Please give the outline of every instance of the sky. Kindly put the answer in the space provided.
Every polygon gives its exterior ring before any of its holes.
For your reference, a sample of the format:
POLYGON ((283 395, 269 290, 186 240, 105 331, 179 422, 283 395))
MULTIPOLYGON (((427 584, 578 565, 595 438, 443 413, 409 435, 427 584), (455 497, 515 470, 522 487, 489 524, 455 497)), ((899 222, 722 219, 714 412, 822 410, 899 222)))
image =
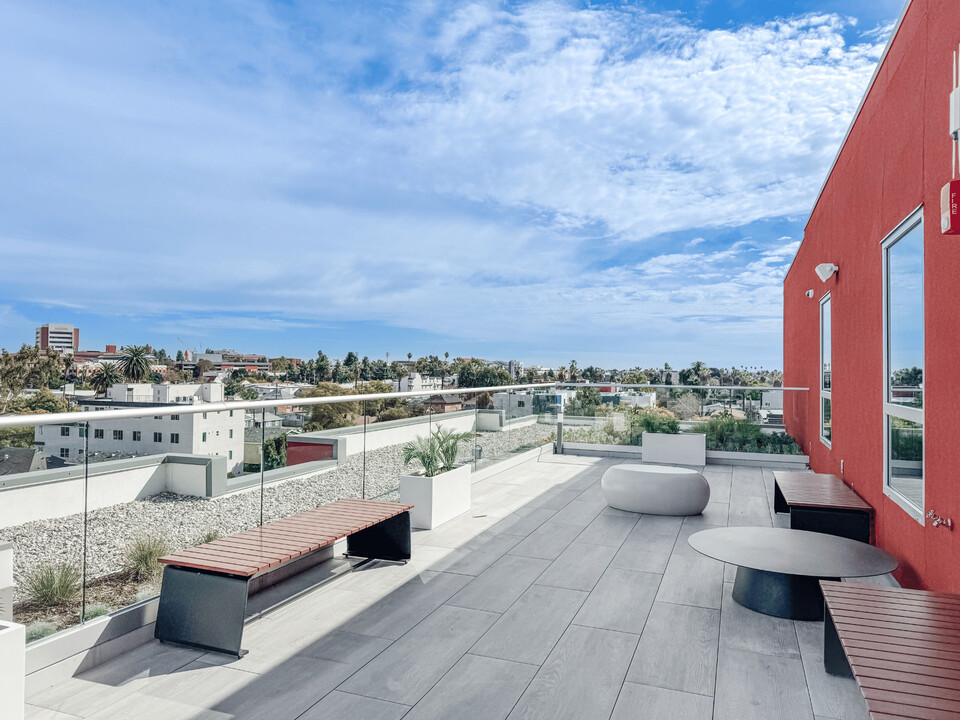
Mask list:
POLYGON ((372 358, 430 354, 519 360, 554 366, 571 361, 617 368, 688 363, 782 367, 782 278, 802 237, 804 223, 903 4, 900 0, 651 0, 644 2, 229 2, 56 2, 0 3, 0 347, 17 348, 45 321, 79 325, 82 348, 148 343, 167 350, 217 348, 308 358, 321 349, 333 358, 352 350, 372 358))

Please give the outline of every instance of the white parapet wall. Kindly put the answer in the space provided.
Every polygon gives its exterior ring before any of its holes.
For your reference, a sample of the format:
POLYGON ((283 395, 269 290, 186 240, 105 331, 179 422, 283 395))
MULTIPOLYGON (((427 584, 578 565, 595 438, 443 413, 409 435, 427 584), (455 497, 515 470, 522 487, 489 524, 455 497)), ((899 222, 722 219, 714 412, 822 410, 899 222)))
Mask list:
POLYGON ((342 458, 368 451, 409 442, 420 436, 424 436, 440 427, 450 429, 457 432, 470 432, 475 430, 475 414, 472 410, 458 412, 442 413, 380 423, 371 423, 367 425, 365 434, 362 426, 335 429, 302 434, 294 437, 297 441, 302 442, 304 438, 338 438, 341 442, 337 450, 344 453, 342 458))
POLYGON ((212 475, 218 471, 226 477, 226 459, 222 457, 164 454, 136 458, 98 462, 90 465, 85 478, 83 465, 5 476, 0 484, 0 529, 36 520, 63 517, 83 512, 85 504, 88 510, 106 507, 169 491, 185 495, 206 496, 212 475))

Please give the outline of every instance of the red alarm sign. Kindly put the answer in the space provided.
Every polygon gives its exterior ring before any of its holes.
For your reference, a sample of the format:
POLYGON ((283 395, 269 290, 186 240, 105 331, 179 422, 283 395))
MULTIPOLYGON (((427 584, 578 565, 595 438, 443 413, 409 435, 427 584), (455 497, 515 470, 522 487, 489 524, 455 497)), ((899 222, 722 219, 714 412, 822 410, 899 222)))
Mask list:
POLYGON ((944 235, 956 235, 960 234, 960 180, 953 180, 944 185, 941 191, 941 230, 944 235))

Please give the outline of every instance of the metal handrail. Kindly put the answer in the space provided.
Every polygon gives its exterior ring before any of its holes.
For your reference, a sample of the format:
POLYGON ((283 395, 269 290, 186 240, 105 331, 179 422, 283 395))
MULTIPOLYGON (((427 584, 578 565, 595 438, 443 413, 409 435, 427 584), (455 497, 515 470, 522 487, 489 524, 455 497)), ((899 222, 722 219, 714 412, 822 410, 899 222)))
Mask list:
POLYGON ((191 414, 237 410, 254 410, 291 405, 304 406, 421 397, 439 394, 452 395, 474 394, 536 388, 596 387, 655 388, 678 390, 762 390, 807 391, 806 387, 668 385, 662 384, 628 384, 611 382, 597 383, 546 382, 539 383, 459 389, 454 388, 413 391, 318 397, 188 404, 159 405, 145 409, 141 407, 127 409, 98 411, 80 414, 76 412, 23 415, 16 414, 0 416, 0 428, 8 427, 65 424, 80 422, 80 417, 84 418, 83 422, 144 417, 155 415, 191 414))
POLYGON ((642 388, 683 389, 688 390, 693 389, 716 390, 741 390, 802 391, 806 391, 810 388, 804 387, 747 386, 707 385, 663 384, 646 383, 642 384, 632 384, 609 381, 596 383, 566 382, 558 382, 554 384, 560 387, 608 387, 613 386, 627 388, 642 388))
POLYGON ((128 409, 99 411, 79 413, 75 412, 22 415, 17 414, 0 416, 0 428, 21 426, 67 424, 72 423, 178 414, 193 414, 237 410, 260 409, 291 405, 304 406, 430 396, 438 394, 470 394, 486 392, 498 392, 520 389, 556 387, 556 382, 519 385, 482 387, 478 388, 431 390, 318 397, 188 404, 159 405, 145 409, 141 407, 128 409))

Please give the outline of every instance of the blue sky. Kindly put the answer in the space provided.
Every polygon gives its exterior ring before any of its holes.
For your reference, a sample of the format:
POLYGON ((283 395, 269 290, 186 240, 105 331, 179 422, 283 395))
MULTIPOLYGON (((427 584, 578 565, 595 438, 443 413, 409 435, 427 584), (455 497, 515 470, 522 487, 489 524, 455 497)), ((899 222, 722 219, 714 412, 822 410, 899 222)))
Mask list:
POLYGON ((899 0, 653 0, 635 3, 501 2, 46 2, 0 5, 0 346, 18 347, 42 321, 79 324, 83 347, 148 342, 167 349, 217 347, 307 357, 320 348, 335 357, 352 350, 374 357, 432 353, 623 367, 658 363, 781 366, 781 281, 801 236, 804 221, 902 5, 899 0))

